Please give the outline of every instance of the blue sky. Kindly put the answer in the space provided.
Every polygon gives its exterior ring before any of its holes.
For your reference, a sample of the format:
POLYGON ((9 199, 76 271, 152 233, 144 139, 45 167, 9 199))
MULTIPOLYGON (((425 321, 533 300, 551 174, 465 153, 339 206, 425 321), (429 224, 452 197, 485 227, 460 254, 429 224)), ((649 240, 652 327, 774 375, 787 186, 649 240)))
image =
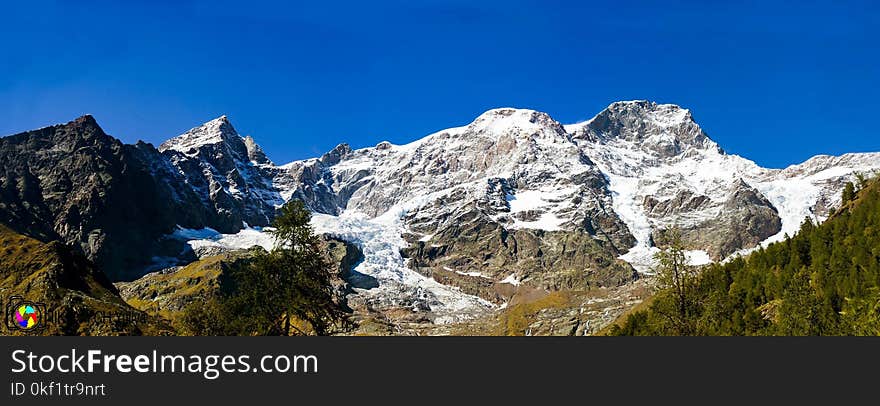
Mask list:
POLYGON ((318 155, 345 141, 358 148, 386 140, 402 144, 443 128, 465 124, 487 109, 506 106, 538 109, 566 124, 587 119, 615 100, 647 99, 689 107, 700 125, 727 151, 748 157, 765 166, 782 167, 821 153, 880 151, 880 44, 880 7, 869 2, 737 2, 733 6, 695 2, 417 1, 298 4, 252 1, 58 2, 4 2, 0 30, 0 134, 5 135, 93 114, 106 131, 129 143, 141 138, 154 144, 225 113, 241 133, 253 135, 277 164, 318 155))

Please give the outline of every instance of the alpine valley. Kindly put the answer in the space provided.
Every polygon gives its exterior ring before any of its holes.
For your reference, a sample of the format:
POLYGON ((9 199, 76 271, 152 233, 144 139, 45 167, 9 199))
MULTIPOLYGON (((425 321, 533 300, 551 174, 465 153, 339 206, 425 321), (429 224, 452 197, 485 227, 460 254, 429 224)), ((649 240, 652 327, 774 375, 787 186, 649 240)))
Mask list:
MULTIPOLYGON (((806 217, 820 223, 838 206, 845 182, 880 169, 880 152, 815 157, 784 169, 764 169, 746 158, 727 153, 703 131, 686 108, 647 101, 615 102, 586 122, 564 125, 542 111, 508 108, 488 110, 466 126, 442 130, 401 146, 383 142, 371 148, 354 149, 343 143, 319 157, 276 166, 252 137, 242 137, 224 115, 155 146, 142 142, 129 146, 105 133, 90 115, 70 122, 0 138, 0 220, 7 241, 27 241, 32 245, 48 244, 78 266, 57 265, 67 279, 97 281, 70 285, 52 300, 134 307, 158 320, 171 320, 184 306, 218 287, 225 269, 246 258, 256 245, 271 250, 273 239, 265 230, 285 202, 299 198, 312 212, 312 228, 324 236, 328 255, 338 267, 337 290, 352 313, 353 327, 344 334, 534 334, 584 335, 596 333, 651 295, 653 256, 666 242, 670 228, 679 229, 692 265, 728 260, 796 233, 806 217)), ((14 289, 59 291, 50 266, 40 271, 48 276, 29 280, 26 263, 0 279, 0 294, 11 294, 14 289)), ((18 251, 4 244, 4 267, 18 251)))

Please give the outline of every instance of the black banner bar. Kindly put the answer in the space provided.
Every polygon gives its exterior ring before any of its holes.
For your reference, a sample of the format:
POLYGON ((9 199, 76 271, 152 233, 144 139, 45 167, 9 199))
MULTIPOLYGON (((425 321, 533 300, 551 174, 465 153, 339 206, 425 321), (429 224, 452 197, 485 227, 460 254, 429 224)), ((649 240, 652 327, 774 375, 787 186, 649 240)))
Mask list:
POLYGON ((880 338, 565 338, 543 337, 508 338, 454 337, 299 337, 287 338, 223 337, 1 337, 3 404, 209 404, 252 404, 257 400, 287 400, 282 404, 377 402, 381 404, 412 404, 444 402, 500 404, 521 404, 528 398, 548 402, 569 400, 584 404, 608 400, 625 404, 688 399, 713 404, 719 401, 776 399, 787 402, 797 399, 816 401, 826 396, 836 404, 872 392, 876 382, 875 366, 880 364, 880 338))

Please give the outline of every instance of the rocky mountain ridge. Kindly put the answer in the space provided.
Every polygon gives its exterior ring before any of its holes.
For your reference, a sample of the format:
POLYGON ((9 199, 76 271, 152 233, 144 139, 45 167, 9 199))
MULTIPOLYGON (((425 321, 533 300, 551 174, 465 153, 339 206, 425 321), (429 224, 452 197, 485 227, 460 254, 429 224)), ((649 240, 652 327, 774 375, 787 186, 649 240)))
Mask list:
POLYGON ((353 271, 371 283, 352 288, 351 302, 371 311, 413 314, 402 319, 446 324, 479 316, 527 292, 579 291, 620 287, 651 272, 652 256, 664 242, 666 229, 681 228, 692 264, 721 260, 794 233, 805 216, 821 221, 839 201, 839 190, 856 173, 880 169, 880 153, 848 154, 839 157, 819 156, 785 169, 766 169, 745 158, 728 154, 703 131, 688 110, 674 105, 634 101, 614 103, 588 121, 564 126, 545 113, 525 109, 503 108, 486 111, 466 126, 442 130, 402 146, 382 141, 374 147, 355 149, 343 143, 320 157, 275 166, 252 138, 240 136, 225 115, 162 143, 158 149, 148 144, 125 145, 102 132, 92 117, 0 139, 0 158, 6 170, 0 184, 0 219, 16 230, 46 240, 59 239, 77 247, 115 280, 126 280, 163 267, 187 264, 199 255, 266 245, 260 228, 269 224, 277 208, 290 199, 302 199, 312 211, 315 230, 357 245, 364 255, 353 271))

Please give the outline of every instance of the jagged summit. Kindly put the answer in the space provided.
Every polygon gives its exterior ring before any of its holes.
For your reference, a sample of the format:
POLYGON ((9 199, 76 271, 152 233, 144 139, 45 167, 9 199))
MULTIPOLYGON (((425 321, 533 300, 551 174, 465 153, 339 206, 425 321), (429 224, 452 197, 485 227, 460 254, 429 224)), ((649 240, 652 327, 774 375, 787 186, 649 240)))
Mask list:
POLYGON ((83 115, 73 120, 72 123, 85 124, 93 125, 97 125, 97 122, 95 118, 90 114, 83 114, 83 115))
POLYGON ((64 129, 68 130, 69 135, 76 137, 81 137, 88 138, 97 137, 110 142, 109 136, 104 131, 93 116, 89 114, 85 114, 65 124, 56 125, 48 128, 64 129))
POLYGON ((546 120, 551 117, 546 113, 531 109, 508 107, 501 107, 487 110, 479 115, 473 122, 476 123, 506 118, 511 118, 529 121, 534 121, 540 117, 546 120))
POLYGON ((202 199, 203 203, 215 209, 220 217, 214 229, 234 231, 245 225, 260 226, 268 225, 275 213, 275 208, 284 203, 272 182, 272 172, 278 169, 250 136, 241 137, 225 115, 192 129, 161 144, 159 150, 175 171, 185 177, 187 183, 202 199))
POLYGON ((237 143, 244 142, 228 119, 226 115, 222 115, 197 127, 195 127, 180 135, 163 142, 159 147, 159 151, 172 150, 176 150, 185 153, 191 153, 200 146, 232 141, 237 143))
POLYGON ((65 123, 60 123, 52 124, 26 131, 7 135, 0 135, 0 139, 10 137, 18 137, 42 131, 47 134, 51 134, 53 130, 61 128, 88 128, 104 134, 94 117, 90 114, 85 114, 65 123))
POLYGON ((226 116, 224 115, 193 128, 178 136, 163 142, 158 149, 162 152, 170 150, 177 151, 191 156, 197 154, 201 148, 212 145, 227 149, 239 159, 244 162, 249 161, 258 165, 274 165, 268 158, 262 149, 251 136, 241 137, 226 116))
POLYGON ((41 129, 59 129, 82 130, 80 131, 68 131, 72 135, 77 135, 82 136, 86 134, 95 134, 105 136, 106 134, 92 115, 88 114, 84 114, 66 123, 51 125, 41 129), (85 134, 82 134, 83 130, 85 134))
MULTIPOLYGON (((675 156, 690 149, 724 152, 708 136, 695 121, 690 111, 675 104, 661 104, 648 100, 616 101, 589 120, 577 124, 563 125, 547 113, 530 109, 509 107, 495 108, 485 111, 465 126, 444 129, 406 145, 418 146, 430 139, 441 137, 465 141, 474 137, 499 140, 510 135, 529 138, 545 138, 549 140, 568 138, 586 140, 596 143, 604 143, 622 140, 632 143, 636 148, 650 151, 662 158, 675 156)), ((381 149, 389 146, 382 143, 381 149)))
POLYGON ((347 155, 352 152, 351 147, 346 143, 341 143, 334 148, 330 151, 326 153, 320 158, 320 162, 326 165, 335 165, 343 158, 347 155))
POLYGON ((621 140, 636 144, 639 148, 651 151, 659 157, 664 158, 675 156, 691 148, 724 152, 708 136, 694 120, 689 110, 673 104, 661 104, 645 100, 615 102, 588 121, 566 127, 576 138, 602 143, 613 142, 621 140))
POLYGON ((657 103, 657 102, 645 99, 638 99, 636 100, 625 100, 613 102, 606 108, 607 110, 636 109, 645 111, 652 110, 656 110, 679 111, 688 112, 690 111, 676 104, 664 103, 657 103))
POLYGON ((611 130, 610 126, 614 125, 633 128, 644 128, 650 125, 666 128, 692 124, 696 125, 689 110, 674 104, 659 104, 652 101, 639 100, 633 101, 614 102, 590 120, 583 124, 598 129, 611 130))

